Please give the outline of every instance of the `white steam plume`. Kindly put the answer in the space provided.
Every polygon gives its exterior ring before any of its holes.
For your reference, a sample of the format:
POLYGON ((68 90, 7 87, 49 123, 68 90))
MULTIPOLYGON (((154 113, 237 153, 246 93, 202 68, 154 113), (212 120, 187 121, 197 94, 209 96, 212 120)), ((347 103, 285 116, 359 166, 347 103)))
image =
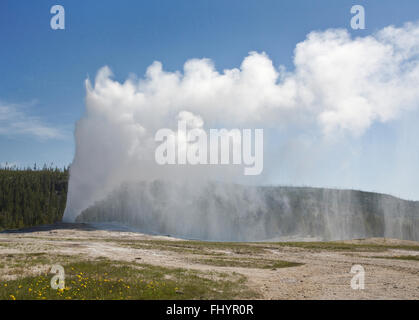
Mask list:
MULTIPOLYGON (((210 59, 191 59, 185 63, 183 72, 164 72, 161 62, 154 62, 147 70, 145 77, 139 80, 129 79, 122 83, 112 80, 110 69, 106 66, 99 70, 93 85, 86 79, 86 112, 76 126, 76 155, 72 164, 67 205, 63 220, 72 221, 86 208, 105 197, 125 182, 170 179, 178 181, 192 179, 197 181, 216 180, 240 182, 243 171, 231 166, 220 168, 196 166, 157 166, 154 159, 156 144, 153 137, 158 129, 169 128, 176 130, 178 117, 188 115, 191 125, 207 128, 269 128, 280 129, 285 134, 269 141, 269 150, 265 147, 266 169, 268 173, 286 169, 278 166, 274 153, 275 141, 282 141, 282 147, 302 138, 297 132, 320 137, 327 142, 348 137, 359 137, 375 123, 383 123, 396 119, 408 111, 416 109, 419 105, 419 24, 409 23, 400 28, 388 27, 373 35, 361 38, 352 38, 346 30, 330 30, 310 33, 305 40, 296 46, 294 59, 295 69, 289 72, 283 67, 275 68, 267 54, 252 52, 244 59, 240 67, 217 72, 210 59)), ((322 157, 327 158, 329 154, 325 153, 322 157)))

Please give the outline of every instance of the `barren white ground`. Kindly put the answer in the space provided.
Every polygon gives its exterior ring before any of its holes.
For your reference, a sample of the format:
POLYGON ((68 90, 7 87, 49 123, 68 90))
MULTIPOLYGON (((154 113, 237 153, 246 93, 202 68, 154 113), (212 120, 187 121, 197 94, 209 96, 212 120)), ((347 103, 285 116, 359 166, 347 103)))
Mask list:
MULTIPOLYGON (((272 269, 207 265, 196 258, 208 258, 197 253, 173 251, 160 248, 129 247, 121 244, 121 240, 141 244, 145 240, 162 241, 181 241, 170 237, 145 235, 140 233, 90 229, 75 225, 68 228, 43 228, 14 233, 0 233, 0 264, 6 255, 38 253, 43 252, 51 256, 58 255, 72 255, 86 259, 105 257, 112 260, 138 262, 167 267, 178 267, 203 271, 237 272, 247 277, 247 286, 259 293, 261 298, 268 299, 419 299, 419 261, 411 260, 386 259, 381 257, 400 256, 419 256, 419 250, 400 248, 387 249, 381 252, 369 251, 322 249, 309 249, 300 247, 267 245, 263 253, 247 254, 239 254, 225 250, 221 253, 236 259, 254 258, 289 261, 303 263, 301 266, 272 269), (361 264, 365 270, 365 290, 353 290, 350 285, 351 279, 354 275, 349 272, 354 264, 361 264)), ((50 266, 41 266, 24 268, 18 272, 6 264, 0 271, 0 280, 9 280, 46 271, 50 266)), ((345 241, 352 244, 376 244, 390 246, 419 246, 419 242, 375 238, 361 240, 345 241)))

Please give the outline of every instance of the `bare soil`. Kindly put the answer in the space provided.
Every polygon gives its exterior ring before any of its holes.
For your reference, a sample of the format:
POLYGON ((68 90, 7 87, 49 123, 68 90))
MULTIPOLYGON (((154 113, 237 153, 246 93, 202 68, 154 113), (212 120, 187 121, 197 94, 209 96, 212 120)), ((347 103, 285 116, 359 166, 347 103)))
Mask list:
POLYGON ((326 243, 322 242, 288 243, 213 243, 177 239, 172 237, 147 235, 134 232, 109 230, 100 230, 85 224, 58 224, 9 232, 0 232, 0 282, 47 271, 51 266, 47 264, 29 262, 21 257, 29 257, 33 259, 46 256, 58 263, 64 264, 70 260, 91 260, 103 257, 117 261, 126 261, 168 267, 174 267, 197 270, 210 273, 214 271, 230 274, 237 273, 247 277, 247 286, 264 299, 419 299, 419 261, 409 258, 419 256, 419 242, 378 238, 326 243), (355 290, 351 288, 351 280, 354 275, 350 271, 352 266, 357 264, 362 265, 365 270, 365 290, 355 290), (264 260, 293 262, 301 264, 297 266, 264 268, 259 262, 264 260), (208 259, 224 259, 225 265, 207 263, 208 259), (230 265, 228 261, 241 261, 240 266, 230 265), (243 262, 247 261, 249 265, 243 266, 243 262))

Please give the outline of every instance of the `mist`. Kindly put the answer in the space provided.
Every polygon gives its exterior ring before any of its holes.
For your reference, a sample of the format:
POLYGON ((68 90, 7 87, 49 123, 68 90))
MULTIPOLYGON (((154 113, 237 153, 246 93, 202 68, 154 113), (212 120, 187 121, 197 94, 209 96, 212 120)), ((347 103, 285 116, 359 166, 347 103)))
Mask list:
MULTIPOLYGON (((368 37, 352 38, 346 30, 339 29, 311 32, 295 49, 293 71, 274 64, 266 52, 250 52, 237 68, 218 71, 210 58, 186 60, 182 71, 170 72, 164 70, 161 62, 152 62, 142 79, 132 76, 123 83, 113 80, 110 68, 106 66, 99 70, 94 81, 86 80, 86 110, 75 129, 76 151, 70 170, 69 189, 64 221, 75 221, 83 212, 99 208, 103 218, 137 225, 144 232, 168 233, 181 236, 213 240, 257 240, 294 235, 329 239, 346 238, 374 234, 406 238, 417 237, 402 228, 405 223, 387 217, 411 215, 410 209, 381 214, 379 232, 365 230, 365 223, 353 223, 357 198, 351 197, 352 204, 336 194, 333 199, 316 196, 316 201, 325 201, 325 205, 308 206, 308 194, 300 193, 307 206, 301 211, 296 204, 288 205, 290 196, 282 193, 275 194, 274 200, 268 197, 269 192, 256 186, 283 184, 370 190, 393 194, 412 199, 419 199, 417 162, 409 160, 419 155, 416 141, 406 142, 418 134, 416 126, 408 126, 409 132, 400 132, 403 124, 418 115, 419 99, 419 24, 408 23, 400 28, 389 26, 368 37), (243 176, 243 165, 158 165, 154 157, 157 144, 154 137, 158 129, 169 128, 175 132, 180 118, 186 119, 189 128, 207 131, 213 128, 264 129, 264 170, 260 176, 243 176), (302 220, 302 211, 311 222, 296 227, 302 220), (108 209, 108 217, 103 215, 104 203, 108 209), (403 171, 412 173, 408 175, 394 174, 403 171), (335 203, 335 210, 329 210, 330 203, 335 203), (327 227, 315 227, 323 221, 327 227), (273 211, 272 200, 277 204, 273 211)), ((174 139, 177 146, 191 147, 192 143, 175 134, 174 139)), ((375 207, 387 207, 380 199, 375 207)))

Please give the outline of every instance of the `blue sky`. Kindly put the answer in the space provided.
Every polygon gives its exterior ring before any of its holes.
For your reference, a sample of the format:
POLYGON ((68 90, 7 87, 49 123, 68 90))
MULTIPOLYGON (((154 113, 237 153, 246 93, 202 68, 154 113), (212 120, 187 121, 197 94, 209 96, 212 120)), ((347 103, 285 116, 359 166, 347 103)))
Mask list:
MULTIPOLYGON (((141 77, 149 65, 155 60, 161 61, 165 69, 171 71, 180 70, 187 59, 204 57, 212 59, 218 69, 238 67, 249 51, 265 51, 277 66, 283 65, 292 70, 293 51, 297 43, 303 41, 310 31, 332 28, 346 28, 355 36, 364 36, 392 24, 400 27, 404 22, 419 20, 419 2, 415 0, 405 0, 398 2, 390 0, 363 1, 332 0, 312 1, 308 0, 264 1, 231 0, 129 1, 85 1, 77 0, 41 1, 1 0, 0 5, 0 105, 9 106, 20 113, 16 117, 29 126, 35 122, 34 130, 0 130, 0 163, 16 163, 20 165, 30 165, 34 163, 53 163, 59 166, 69 165, 74 157, 73 129, 75 123, 83 114, 85 93, 84 80, 88 77, 93 78, 100 67, 108 65, 115 74, 115 79, 122 81, 132 72, 141 77), (55 4, 63 5, 66 11, 66 30, 51 30, 50 25, 50 7, 55 4), (350 30, 350 8, 356 4, 362 4, 366 11, 366 30, 350 30), (33 134, 44 125, 53 131, 48 135, 33 134)), ((363 143, 390 135, 386 130, 378 128, 374 135, 366 134, 363 143)), ((0 124, 7 127, 7 123, 3 120, 0 124)))

